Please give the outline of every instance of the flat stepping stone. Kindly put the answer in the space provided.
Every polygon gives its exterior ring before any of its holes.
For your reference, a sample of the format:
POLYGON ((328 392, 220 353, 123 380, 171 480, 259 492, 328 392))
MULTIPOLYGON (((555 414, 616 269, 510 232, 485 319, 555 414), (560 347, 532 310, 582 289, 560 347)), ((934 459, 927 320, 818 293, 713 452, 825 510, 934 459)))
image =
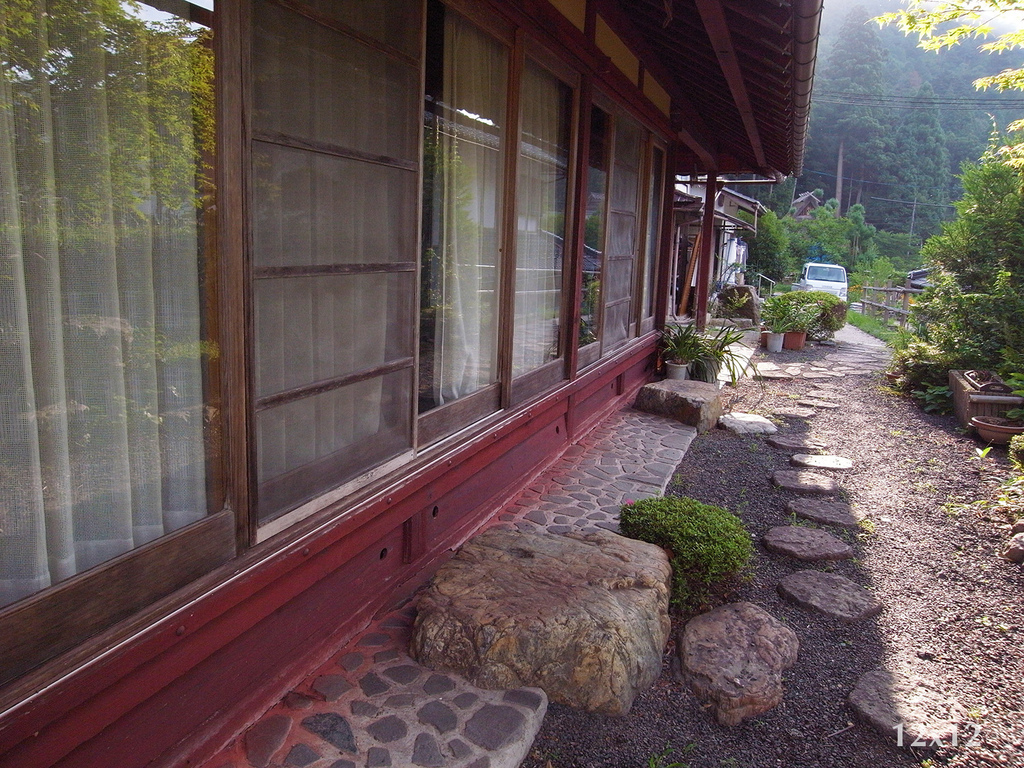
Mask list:
POLYGON ((786 511, 790 512, 801 518, 825 525, 832 525, 852 529, 858 528, 860 522, 866 517, 862 513, 856 512, 847 504, 843 502, 833 502, 811 498, 800 498, 786 502, 786 511))
POLYGON ((728 413, 720 417, 718 423, 719 427, 737 434, 776 434, 778 427, 768 419, 760 415, 747 413, 728 413))
POLYGON ((797 405, 807 407, 818 409, 834 410, 840 408, 840 404, 829 401, 817 399, 806 399, 797 401, 797 405))
POLYGON ((784 577, 778 586, 779 593, 785 598, 803 607, 812 609, 843 622, 854 622, 875 616, 881 612, 882 605, 869 591, 840 575, 813 570, 801 570, 784 577))
POLYGON ((795 466, 816 469, 847 470, 852 469, 853 465, 852 460, 844 457, 833 455, 814 455, 801 453, 791 456, 790 463, 795 466))
POLYGON ((743 719, 760 714, 778 705, 783 698, 782 672, 792 666, 797 658, 799 643, 794 631, 749 601, 724 605, 690 620, 679 635, 678 650, 685 676, 698 696, 710 700, 720 724, 730 726, 739 724, 743 719))
POLYGON ((794 453, 814 454, 823 452, 827 449, 827 445, 821 441, 806 436, 786 435, 772 437, 767 439, 768 445, 787 452, 794 453))
POLYGON ((776 470, 772 476, 772 482, 782 489, 804 494, 819 495, 834 495, 839 492, 840 486, 833 478, 806 470, 776 470))
POLYGON ((817 413, 813 408, 795 407, 791 407, 789 408, 781 408, 775 411, 775 415, 787 418, 811 418, 817 413))
POLYGON ((970 738, 970 731, 958 734, 957 722, 951 719, 950 696, 942 692, 929 680, 909 674, 896 675, 880 669, 867 672, 861 677, 848 697, 849 704, 859 717, 881 733, 893 739, 901 747, 935 747, 951 744, 954 735, 970 738))
POLYGON ((755 365, 754 380, 781 381, 787 381, 793 379, 793 375, 777 368, 765 369, 762 364, 755 365))
POLYGON ((789 556, 804 561, 824 561, 848 559, 853 558, 854 550, 849 545, 827 532, 812 528, 797 526, 779 526, 768 529, 763 538, 764 544, 769 551, 789 556))

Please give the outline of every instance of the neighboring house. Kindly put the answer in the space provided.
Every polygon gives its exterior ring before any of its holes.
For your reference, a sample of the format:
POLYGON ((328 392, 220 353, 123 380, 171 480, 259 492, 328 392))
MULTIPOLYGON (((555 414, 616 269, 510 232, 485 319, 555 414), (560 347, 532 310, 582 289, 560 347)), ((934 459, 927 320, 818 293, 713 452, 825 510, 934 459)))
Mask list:
MULTIPOLYGON (((212 754, 372 616, 408 594, 543 467, 649 378, 670 280, 673 181, 680 174, 800 172, 821 0, 428 0, 196 0, 154 0, 146 4, 7 0, 0 79, 0 366, 0 766, 73 768, 195 765, 212 754)), ((702 301, 712 277, 709 249, 700 253, 702 301)))
MULTIPOLYGON (((742 233, 748 231, 756 234, 758 217, 767 210, 761 202, 734 189, 723 187, 715 197, 711 271, 714 285, 738 284, 746 264, 747 248, 742 233), (741 212, 753 217, 753 224, 740 217, 741 212)), ((697 241, 697 234, 700 230, 707 183, 692 182, 676 183, 675 208, 676 239, 689 245, 686 249, 679 248, 672 264, 674 278, 670 284, 671 292, 669 306, 675 308, 676 315, 693 313, 698 297, 697 286, 704 283, 697 273, 693 246, 697 241)))
POLYGON ((793 211, 793 217, 797 220, 804 220, 812 218, 815 210, 822 205, 822 201, 811 192, 806 192, 799 195, 794 199, 792 207, 793 211))

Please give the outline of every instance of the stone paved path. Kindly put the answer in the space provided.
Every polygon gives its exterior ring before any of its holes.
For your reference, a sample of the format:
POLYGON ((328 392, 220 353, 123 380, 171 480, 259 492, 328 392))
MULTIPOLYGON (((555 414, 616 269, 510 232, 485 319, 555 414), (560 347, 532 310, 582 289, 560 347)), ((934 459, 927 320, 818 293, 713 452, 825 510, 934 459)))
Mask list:
MULTIPOLYGON (((410 605, 380 617, 327 663, 315 671, 205 768, 257 768, 303 766, 310 768, 362 768, 418 766, 442 766, 453 768, 515 768, 525 756, 541 723, 548 701, 540 690, 485 691, 452 674, 438 674, 417 664, 407 654, 415 608, 410 605)), ((527 488, 493 523, 528 530, 544 529, 554 533, 601 528, 618 531, 618 509, 626 501, 662 494, 697 430, 668 419, 626 408, 613 414, 565 453, 527 488)))
MULTIPOLYGON (((454 768, 515 768, 527 752, 546 712, 547 699, 540 690, 488 691, 477 688, 455 675, 433 673, 406 655, 415 608, 409 605, 381 616, 267 712, 203 768, 282 768, 289 766, 316 768, 361 768, 417 766, 444 766, 454 768)), ((626 408, 615 413, 564 453, 491 523, 497 525, 557 533, 598 528, 618 531, 618 509, 626 501, 662 494, 697 431, 669 419, 626 408)), ((816 398, 826 402, 831 380, 881 369, 886 350, 858 331, 852 341, 843 337, 847 329, 836 335, 839 343, 821 362, 787 365, 778 377, 824 380, 816 398)), ((750 376, 771 370, 763 363, 750 376)))

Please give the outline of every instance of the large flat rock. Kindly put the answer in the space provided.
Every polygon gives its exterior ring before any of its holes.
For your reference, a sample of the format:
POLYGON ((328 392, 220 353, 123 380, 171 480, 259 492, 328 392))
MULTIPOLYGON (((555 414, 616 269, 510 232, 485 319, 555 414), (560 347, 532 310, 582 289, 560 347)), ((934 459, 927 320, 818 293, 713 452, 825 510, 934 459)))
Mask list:
POLYGON ((787 501, 785 509, 801 518, 821 524, 837 526, 854 530, 865 517, 863 513, 857 512, 845 502, 833 502, 815 498, 806 497, 787 501))
POLYGON ((799 453, 791 456, 790 463, 795 466, 800 467, 814 469, 847 470, 852 469, 853 463, 851 459, 845 457, 833 455, 823 455, 807 453, 799 453))
POLYGON ((679 653, 685 675, 698 695, 710 700, 715 707, 716 717, 722 725, 737 725, 745 718, 761 714, 780 703, 783 695, 782 672, 794 664, 798 655, 799 642, 794 632, 763 610, 748 601, 723 606, 690 620, 680 634, 679 653))
POLYGON ((410 653, 427 667, 458 673, 480 687, 494 689, 541 687, 551 700, 583 710, 615 715, 628 713, 635 695, 653 683, 661 673, 662 652, 671 629, 668 611, 670 567, 666 553, 658 547, 601 530, 592 533, 557 535, 491 529, 471 539, 439 570, 419 600, 410 653))
POLYGON ((827 445, 823 442, 805 435, 779 435, 766 439, 769 445, 783 451, 791 453, 814 454, 822 453, 827 449, 827 445))
POLYGON ((803 526, 777 526, 768 530, 763 537, 765 547, 770 551, 805 561, 824 561, 848 559, 853 558, 854 550, 849 545, 827 532, 803 526))
POLYGON ((719 427, 737 434, 775 434, 778 430, 777 426, 765 417, 756 414, 733 412, 721 416, 718 422, 719 427))
POLYGON ((723 408, 721 393, 717 385, 701 381, 689 380, 666 380, 647 384, 640 389, 635 404, 638 410, 669 417, 696 428, 700 432, 705 432, 713 428, 721 417, 723 408))
POLYGON ((906 674, 895 675, 889 671, 878 669, 863 674, 848 698, 850 706, 859 717, 883 734, 895 740, 900 747, 949 745, 957 731, 957 725, 950 710, 950 697, 940 691, 934 683, 917 676, 906 674))
POLYGON ((778 585, 778 591, 783 597, 804 607, 812 609, 844 622, 853 622, 874 616, 881 612, 882 606, 869 591, 840 575, 812 570, 801 570, 784 577, 778 585))
POLYGON ((818 495, 833 495, 838 493, 840 488, 837 482, 830 477, 806 470, 800 469, 798 470, 776 470, 772 476, 772 482, 781 488, 803 494, 818 495))

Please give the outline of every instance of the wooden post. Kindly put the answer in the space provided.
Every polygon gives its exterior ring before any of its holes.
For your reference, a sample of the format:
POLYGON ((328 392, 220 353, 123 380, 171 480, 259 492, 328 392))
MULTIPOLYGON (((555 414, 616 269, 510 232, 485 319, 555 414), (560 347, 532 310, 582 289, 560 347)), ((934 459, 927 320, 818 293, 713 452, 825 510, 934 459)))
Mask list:
POLYGON ((697 264, 697 289, 695 305, 695 322, 698 330, 704 330, 706 324, 714 242, 714 227, 715 201, 717 197, 717 174, 709 171, 705 192, 704 207, 699 242, 700 250, 696 255, 699 260, 697 264))

